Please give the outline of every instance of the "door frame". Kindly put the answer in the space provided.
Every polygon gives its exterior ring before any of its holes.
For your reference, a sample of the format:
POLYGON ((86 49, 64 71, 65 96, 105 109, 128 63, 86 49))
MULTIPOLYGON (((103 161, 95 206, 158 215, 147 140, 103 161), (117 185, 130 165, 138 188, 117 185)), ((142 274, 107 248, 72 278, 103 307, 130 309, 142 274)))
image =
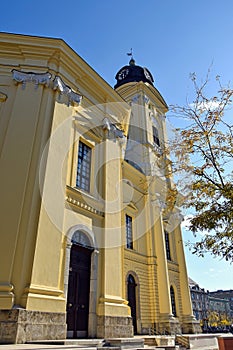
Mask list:
MULTIPOLYGON (((88 325, 88 337, 92 337, 92 338, 96 337, 97 331, 97 317, 96 313, 97 297, 97 284, 98 262, 98 256, 99 252, 97 248, 96 243, 93 232, 85 226, 80 224, 81 225, 76 225, 69 229, 66 236, 66 250, 65 252, 66 256, 65 260, 64 279, 64 291, 66 302, 67 304, 68 287, 69 277, 70 257, 72 244, 75 243, 83 245, 82 238, 80 242, 80 235, 77 235, 77 232, 82 233, 83 237, 85 237, 87 242, 89 241, 90 247, 92 247, 93 251, 91 255, 90 278, 89 308, 88 325)), ((69 335, 67 332, 67 338, 69 335)))

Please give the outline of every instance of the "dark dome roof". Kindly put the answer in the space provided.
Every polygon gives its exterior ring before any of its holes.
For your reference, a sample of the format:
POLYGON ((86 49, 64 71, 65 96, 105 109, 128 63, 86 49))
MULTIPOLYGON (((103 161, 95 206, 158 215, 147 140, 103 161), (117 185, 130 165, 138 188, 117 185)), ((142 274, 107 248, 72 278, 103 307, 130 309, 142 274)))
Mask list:
POLYGON ((114 88, 117 88, 122 85, 131 82, 138 82, 143 81, 141 82, 146 82, 153 86, 153 82, 154 82, 153 78, 151 74, 147 68, 136 65, 135 66, 135 61, 132 57, 128 65, 127 65, 121 68, 116 75, 115 78, 117 81, 116 86, 115 84, 114 88))

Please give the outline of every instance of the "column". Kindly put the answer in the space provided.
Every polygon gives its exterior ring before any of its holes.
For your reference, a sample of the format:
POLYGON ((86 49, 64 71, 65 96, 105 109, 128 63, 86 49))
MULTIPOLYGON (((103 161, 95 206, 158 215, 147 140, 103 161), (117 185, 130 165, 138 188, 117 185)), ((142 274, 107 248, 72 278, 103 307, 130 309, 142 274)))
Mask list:
POLYGON ((105 215, 103 227, 100 254, 101 288, 97 314, 97 336, 106 338, 119 337, 129 337, 133 335, 132 321, 130 315, 130 310, 127 305, 128 303, 123 297, 123 289, 122 284, 124 280, 122 274, 123 268, 121 227, 122 203, 122 187, 121 182, 122 178, 121 167, 121 150, 117 140, 106 139, 101 145, 101 154, 104 154, 102 169, 101 168, 104 186, 103 195, 105 206, 105 215))
POLYGON ((158 324, 158 329, 162 334, 165 330, 170 333, 172 331, 172 327, 171 323, 173 319, 172 314, 171 302, 170 295, 170 290, 168 272, 166 253, 165 246, 163 227, 162 217, 161 215, 159 202, 160 201, 156 200, 152 202, 152 209, 154 224, 154 230, 155 250, 157 258, 157 275, 158 287, 159 309, 160 313, 157 320, 158 324))
POLYGON ((2 144, 0 166, 1 170, 0 175, 0 191, 3 199, 0 204, 1 228, 2 234, 0 252, 1 277, 0 284, 0 309, 11 309, 14 303, 19 305, 22 288, 22 281, 25 283, 29 278, 32 261, 28 259, 29 254, 24 252, 32 240, 33 233, 26 240, 28 220, 25 214, 26 200, 30 197, 30 205, 27 209, 27 215, 32 206, 33 208, 32 199, 34 192, 33 188, 28 189, 28 183, 33 180, 29 177, 32 165, 31 161, 34 150, 34 140, 38 125, 40 106, 43 90, 41 85, 36 88, 30 85, 24 90, 20 84, 18 87, 14 86, 12 81, 11 93, 15 96, 12 107, 11 113, 4 115, 8 120, 8 125, 4 137, 4 143, 2 144))
POLYGON ((200 333, 201 331, 199 320, 198 322, 193 315, 191 299, 190 294, 186 264, 183 246, 183 242, 182 238, 181 229, 179 225, 174 231, 175 237, 177 255, 177 259, 179 266, 180 286, 181 294, 181 298, 183 314, 182 319, 182 328, 184 333, 200 333))

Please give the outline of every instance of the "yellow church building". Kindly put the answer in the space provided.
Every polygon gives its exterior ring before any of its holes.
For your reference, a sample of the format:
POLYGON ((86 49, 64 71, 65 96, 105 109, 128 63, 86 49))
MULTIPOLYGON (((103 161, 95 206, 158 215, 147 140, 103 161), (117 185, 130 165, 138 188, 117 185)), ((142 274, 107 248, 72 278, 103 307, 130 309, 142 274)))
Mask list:
POLYGON ((148 69, 138 66, 132 56, 128 65, 121 68, 116 75, 116 84, 113 88, 61 39, 0 33, 0 189, 1 196, 0 207, 0 343, 22 343, 34 340, 76 338, 129 338, 137 334, 157 334, 194 333, 199 331, 199 324, 193 316, 180 226, 181 216, 179 208, 168 203, 173 184, 167 168, 170 160, 164 150, 167 142, 166 123, 167 104, 154 85, 153 77, 148 69))

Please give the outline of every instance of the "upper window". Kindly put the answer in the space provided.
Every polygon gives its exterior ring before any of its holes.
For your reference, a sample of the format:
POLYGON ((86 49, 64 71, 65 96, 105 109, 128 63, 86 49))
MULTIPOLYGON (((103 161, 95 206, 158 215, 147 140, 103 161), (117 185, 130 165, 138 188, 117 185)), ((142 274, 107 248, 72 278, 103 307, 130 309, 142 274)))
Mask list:
POLYGON ((89 147, 84 143, 80 141, 79 142, 78 156, 77 175, 76 182, 76 186, 88 192, 90 191, 90 181, 91 161, 91 148, 89 147))
POLYGON ((164 232, 165 236, 165 243, 166 251, 167 259, 170 260, 171 260, 171 255, 170 246, 169 237, 169 233, 166 231, 164 232))
POLYGON ((152 126, 153 130, 153 140, 156 145, 160 146, 160 143, 158 129, 154 126, 152 126))
POLYGON ((126 227, 126 247, 129 249, 133 249, 133 241, 132 224, 132 217, 128 215, 126 215, 125 217, 126 223, 125 221, 126 227))

